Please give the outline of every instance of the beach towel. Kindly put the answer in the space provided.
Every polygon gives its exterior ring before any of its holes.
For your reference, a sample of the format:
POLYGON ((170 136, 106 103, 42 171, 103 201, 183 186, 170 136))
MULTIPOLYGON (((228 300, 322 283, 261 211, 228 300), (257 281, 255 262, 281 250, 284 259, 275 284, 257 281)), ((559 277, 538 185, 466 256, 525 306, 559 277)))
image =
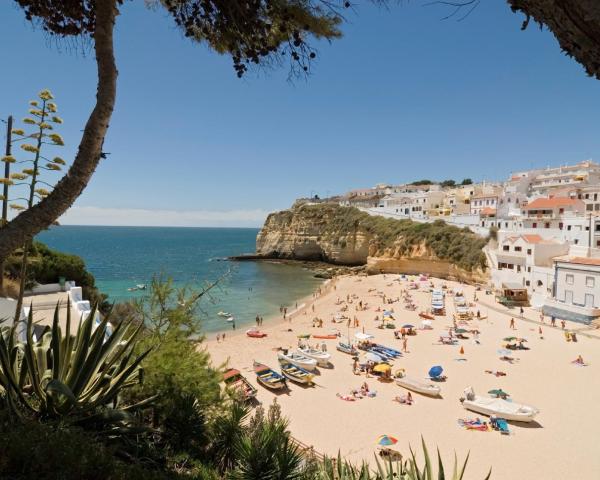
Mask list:
POLYGON ((341 399, 347 401, 353 401, 357 400, 352 396, 348 395, 342 395, 338 393, 336 396, 341 399))

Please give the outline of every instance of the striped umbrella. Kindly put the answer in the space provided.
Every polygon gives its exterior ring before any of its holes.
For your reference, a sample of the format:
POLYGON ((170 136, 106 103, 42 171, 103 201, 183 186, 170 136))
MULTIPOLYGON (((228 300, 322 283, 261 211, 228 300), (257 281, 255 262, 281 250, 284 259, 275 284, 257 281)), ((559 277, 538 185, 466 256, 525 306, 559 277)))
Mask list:
POLYGON ((383 446, 387 446, 396 444, 399 441, 395 438, 387 435, 381 435, 378 439, 377 444, 383 446))

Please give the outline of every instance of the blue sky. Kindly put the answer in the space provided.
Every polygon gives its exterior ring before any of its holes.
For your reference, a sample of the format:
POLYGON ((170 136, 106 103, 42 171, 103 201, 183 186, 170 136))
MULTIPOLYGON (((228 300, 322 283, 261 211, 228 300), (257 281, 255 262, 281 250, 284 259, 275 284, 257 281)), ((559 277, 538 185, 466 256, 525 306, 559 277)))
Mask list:
MULTIPOLYGON (((411 1, 385 11, 362 2, 344 27, 344 39, 318 45, 318 59, 310 79, 287 82, 287 69, 250 74, 238 80, 229 60, 183 38, 165 13, 146 10, 141 0, 126 3, 118 20, 115 41, 120 75, 118 101, 104 149, 112 154, 101 165, 87 188, 63 223, 234 226, 259 225, 267 212, 288 207, 295 198, 316 192, 325 195, 384 182, 403 182, 419 178, 502 179, 514 170, 600 158, 600 82, 587 77, 581 66, 561 53, 553 36, 531 24, 527 32, 520 31, 522 17, 512 13, 503 0, 485 1, 464 21, 440 20, 449 11, 441 5, 425 7, 425 1, 411 1)), ((0 41, 3 63, 0 85, 0 116, 24 117, 29 99, 42 88, 52 89, 66 124, 60 129, 68 146, 61 155, 72 158, 95 95, 95 65, 91 54, 69 44, 48 39, 41 31, 34 31, 11 1, 0 4, 0 41)))

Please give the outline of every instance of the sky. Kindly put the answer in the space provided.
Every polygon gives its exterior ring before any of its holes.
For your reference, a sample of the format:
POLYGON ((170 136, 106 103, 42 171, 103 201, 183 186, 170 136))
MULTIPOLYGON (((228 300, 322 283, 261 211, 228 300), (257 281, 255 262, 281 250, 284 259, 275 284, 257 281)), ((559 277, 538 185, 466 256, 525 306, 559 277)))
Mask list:
MULTIPOLYGON (((119 74, 117 103, 104 149, 111 154, 102 161, 86 190, 60 222, 67 224, 204 226, 260 226, 268 212, 287 208, 296 198, 317 194, 324 196, 381 183, 400 183, 417 179, 500 180, 519 170, 600 158, 600 82, 587 77, 582 67, 561 52, 553 35, 533 24, 525 31, 520 30, 523 17, 512 13, 504 0, 485 0, 465 20, 445 19, 449 7, 416 0, 382 9, 361 1, 348 15, 341 40, 316 43, 318 54, 310 77, 289 82, 286 68, 251 73, 238 80, 230 60, 184 38, 165 12, 145 9, 143 0, 132 0, 124 5, 117 20, 115 44, 119 74)), ((44 87, 53 91, 64 123, 59 130, 68 145, 57 153, 68 161, 73 158, 97 88, 93 53, 71 43, 54 41, 30 25, 12 0, 0 2, 0 87, 0 118, 13 114, 19 122, 27 113, 29 100, 44 87)))

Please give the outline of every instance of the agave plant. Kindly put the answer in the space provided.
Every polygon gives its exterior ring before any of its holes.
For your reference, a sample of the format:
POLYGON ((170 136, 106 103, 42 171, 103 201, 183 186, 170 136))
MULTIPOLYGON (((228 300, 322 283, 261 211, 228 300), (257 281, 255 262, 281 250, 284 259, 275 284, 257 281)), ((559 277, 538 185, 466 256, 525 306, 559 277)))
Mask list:
POLYGON ((24 327, 15 321, 11 328, 5 328, 0 337, 0 386, 4 389, 7 402, 11 411, 19 416, 24 414, 42 419, 69 419, 73 421, 81 421, 92 418, 126 423, 128 408, 117 408, 119 394, 122 389, 137 383, 141 380, 140 364, 149 351, 135 357, 134 352, 136 338, 140 331, 141 325, 135 328, 130 324, 120 323, 109 336, 107 332, 108 315, 94 328, 96 307, 80 322, 75 336, 71 335, 71 307, 67 304, 66 330, 63 334, 59 321, 59 304, 55 309, 52 327, 46 327, 37 340, 33 336, 33 315, 31 307, 26 323, 24 342, 19 339, 18 331, 24 327))
MULTIPOLYGON (((437 476, 433 472, 433 464, 424 440, 422 438, 422 444, 424 464, 421 468, 414 452, 410 448, 411 456, 408 460, 393 461, 389 460, 382 464, 376 457, 376 470, 372 472, 365 463, 357 467, 342 459, 338 453, 337 461, 327 458, 322 462, 318 478, 320 480, 436 480, 463 480, 469 456, 468 454, 460 469, 455 453, 452 475, 447 477, 439 450, 437 452, 437 476)), ((484 479, 489 480, 491 476, 491 470, 484 479)))

